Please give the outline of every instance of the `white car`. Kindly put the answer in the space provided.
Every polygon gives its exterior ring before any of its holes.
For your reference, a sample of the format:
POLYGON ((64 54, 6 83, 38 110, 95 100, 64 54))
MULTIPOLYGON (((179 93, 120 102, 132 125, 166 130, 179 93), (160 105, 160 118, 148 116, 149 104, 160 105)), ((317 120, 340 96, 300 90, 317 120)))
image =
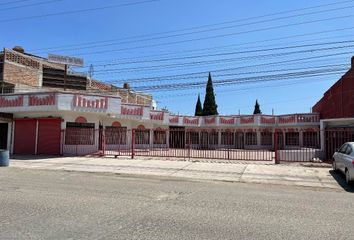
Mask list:
POLYGON ((336 171, 338 170, 345 174, 346 181, 349 185, 353 180, 354 182, 354 142, 348 142, 344 144, 334 153, 333 158, 333 170, 336 171))

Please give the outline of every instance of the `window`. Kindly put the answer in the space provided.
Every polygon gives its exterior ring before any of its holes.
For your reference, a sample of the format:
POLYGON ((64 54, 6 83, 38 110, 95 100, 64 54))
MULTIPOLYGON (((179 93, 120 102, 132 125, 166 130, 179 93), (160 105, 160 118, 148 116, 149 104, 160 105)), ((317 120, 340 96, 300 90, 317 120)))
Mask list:
POLYGON ((345 153, 346 152, 347 144, 343 144, 345 145, 342 145, 340 149, 339 148, 338 152, 343 153, 345 153))
POLYGON ((303 135, 303 143, 304 147, 318 147, 319 143, 318 145, 318 136, 317 132, 304 132, 303 135))
POLYGON ((257 133, 255 132, 247 132, 245 136, 246 138, 245 143, 246 141, 246 145, 257 145, 257 133))
POLYGON ((162 130, 155 130, 153 134, 154 134, 153 137, 153 144, 166 144, 167 140, 166 142, 166 131, 162 130))
POLYGON ((288 132, 286 133, 285 134, 285 141, 287 146, 299 146, 299 133, 297 132, 288 132))
POLYGON ((353 151, 352 147, 349 145, 348 145, 345 152, 346 155, 351 155, 353 151))
POLYGON ((136 129, 135 132, 135 144, 149 144, 150 142, 150 130, 146 129, 136 129))
POLYGON ((224 145, 234 145, 234 134, 231 132, 221 132, 221 144, 224 145))
POLYGON ((108 126, 107 128, 106 126, 105 132, 106 144, 111 145, 116 145, 121 144, 119 145, 124 145, 126 144, 127 128, 125 127, 120 127, 108 126))
POLYGON ((68 145, 94 145, 95 139, 95 134, 94 123, 85 123, 67 122, 66 126, 65 137, 65 144, 68 145))
POLYGON ((188 143, 193 144, 199 144, 199 132, 187 132, 187 145, 188 143))
POLYGON ((212 145, 218 145, 218 132, 210 132, 209 135, 209 144, 212 145))
POLYGON ((273 136, 272 132, 261 132, 261 145, 266 146, 272 146, 272 142, 273 136))

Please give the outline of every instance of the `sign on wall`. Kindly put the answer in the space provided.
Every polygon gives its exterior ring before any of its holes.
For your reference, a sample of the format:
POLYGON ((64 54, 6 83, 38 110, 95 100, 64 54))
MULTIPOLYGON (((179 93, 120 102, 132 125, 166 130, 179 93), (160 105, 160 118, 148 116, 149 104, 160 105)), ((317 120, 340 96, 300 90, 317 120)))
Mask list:
POLYGON ((84 60, 81 58, 66 56, 52 54, 48 54, 48 60, 51 62, 63 64, 74 66, 83 67, 84 63, 84 60))

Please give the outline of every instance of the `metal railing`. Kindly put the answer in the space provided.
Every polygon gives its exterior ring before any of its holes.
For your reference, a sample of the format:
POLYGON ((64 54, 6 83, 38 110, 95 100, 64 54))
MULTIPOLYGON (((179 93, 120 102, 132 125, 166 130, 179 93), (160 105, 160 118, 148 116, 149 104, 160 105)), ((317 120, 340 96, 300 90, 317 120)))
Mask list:
POLYGON ((99 130, 91 129, 67 129, 62 131, 62 154, 79 156, 86 155, 115 156, 113 157, 124 156, 133 158, 137 156, 144 157, 158 157, 192 159, 214 159, 233 160, 256 161, 274 161, 274 163, 289 162, 331 162, 334 151, 347 141, 354 141, 354 130, 325 130, 323 131, 312 129, 300 131, 296 131, 289 129, 282 131, 278 129, 276 131, 262 130, 206 129, 130 129, 123 127, 110 127, 108 128, 99 130))

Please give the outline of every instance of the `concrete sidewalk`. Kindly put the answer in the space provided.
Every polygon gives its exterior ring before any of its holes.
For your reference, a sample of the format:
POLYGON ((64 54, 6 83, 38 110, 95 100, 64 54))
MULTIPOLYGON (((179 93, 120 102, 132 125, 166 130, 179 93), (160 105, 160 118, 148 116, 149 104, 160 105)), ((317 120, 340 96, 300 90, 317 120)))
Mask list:
POLYGON ((11 159, 11 167, 34 169, 59 170, 88 172, 111 173, 127 175, 137 175, 170 177, 222 181, 277 184, 323 188, 342 189, 342 188, 333 177, 330 172, 329 166, 325 167, 321 166, 305 166, 298 164, 287 164, 275 165, 271 163, 263 162, 237 162, 199 161, 182 161, 164 160, 141 158, 134 159, 124 158, 99 158, 77 157, 68 157, 64 158, 32 159, 11 159))

